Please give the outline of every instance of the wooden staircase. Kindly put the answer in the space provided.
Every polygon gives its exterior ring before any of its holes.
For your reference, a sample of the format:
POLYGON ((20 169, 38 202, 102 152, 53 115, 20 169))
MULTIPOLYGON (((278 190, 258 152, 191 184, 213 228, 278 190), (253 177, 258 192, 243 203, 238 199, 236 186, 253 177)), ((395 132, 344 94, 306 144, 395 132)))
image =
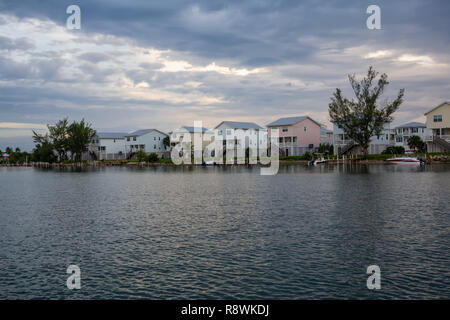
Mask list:
POLYGON ((341 148, 340 153, 339 151, 339 155, 343 155, 347 153, 356 146, 358 145, 354 142, 352 141, 348 143, 348 144, 341 148))
POLYGON ((450 143, 443 139, 437 136, 434 136, 433 138, 433 142, 438 145, 445 150, 447 151, 445 152, 450 152, 450 143))

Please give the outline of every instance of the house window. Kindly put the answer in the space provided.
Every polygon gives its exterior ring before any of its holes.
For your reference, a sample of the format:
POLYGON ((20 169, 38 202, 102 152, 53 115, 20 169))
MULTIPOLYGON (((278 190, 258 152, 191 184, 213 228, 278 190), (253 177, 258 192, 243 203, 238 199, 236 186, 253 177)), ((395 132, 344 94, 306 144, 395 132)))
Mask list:
POLYGON ((231 135, 231 130, 229 129, 227 129, 226 132, 227 135, 231 135))
POLYGON ((141 149, 145 149, 145 145, 140 145, 140 147, 141 149))
POLYGON ((282 143, 283 142, 283 138, 281 136, 279 139, 279 143, 282 143))
POLYGON ((404 139, 400 136, 397 136, 396 138, 396 142, 402 142, 403 140, 404 139))
POLYGON ((418 133, 418 128, 411 128, 411 132, 414 133, 418 133))
POLYGON ((218 130, 218 135, 222 135, 223 134, 222 130, 218 130))
POLYGON ((279 129, 276 127, 274 127, 271 129, 273 133, 274 132, 275 132, 279 129))
POLYGON ((433 118, 433 122, 442 122, 442 115, 434 115, 433 118))
POLYGON ((297 137, 295 136, 294 135, 293 140, 294 143, 297 142, 297 137))
POLYGON ((101 148, 101 151, 105 151, 106 149, 105 145, 104 147, 103 145, 101 148))
POLYGON ((154 149, 156 149, 156 143, 154 146, 154 149))
POLYGON ((127 141, 130 141, 130 137, 127 137, 127 141))
POLYGON ((304 127, 304 131, 306 132, 307 131, 307 127, 304 127))
POLYGON ((288 130, 288 126, 287 128, 286 126, 282 128, 282 132, 287 132, 288 130))
POLYGON ((136 141, 138 139, 135 137, 133 137, 133 141, 136 141))
POLYGON ((160 140, 160 137, 158 137, 158 140, 160 140))

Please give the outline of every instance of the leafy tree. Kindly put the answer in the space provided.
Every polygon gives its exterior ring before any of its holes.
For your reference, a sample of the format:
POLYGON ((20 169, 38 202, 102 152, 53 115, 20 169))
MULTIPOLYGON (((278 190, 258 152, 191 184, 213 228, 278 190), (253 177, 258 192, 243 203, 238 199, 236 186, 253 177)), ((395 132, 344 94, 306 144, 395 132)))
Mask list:
POLYGON ((96 134, 96 130, 92 129, 90 124, 85 123, 84 119, 79 122, 74 122, 67 127, 67 145, 72 154, 72 158, 74 155, 76 161, 81 161, 82 155, 84 152, 88 151, 89 144, 96 134))
POLYGON ((59 160, 62 161, 67 160, 67 153, 70 147, 69 145, 68 132, 68 128, 69 126, 68 122, 68 118, 64 118, 63 120, 59 120, 54 126, 47 125, 49 133, 49 137, 52 141, 54 148, 58 155, 59 160))
POLYGON ((373 83, 378 73, 370 67, 366 77, 362 80, 358 82, 353 74, 348 76, 350 84, 357 100, 344 98, 339 88, 337 88, 329 104, 329 114, 331 119, 338 127, 342 129, 347 136, 361 146, 364 154, 368 154, 368 149, 372 135, 381 135, 384 125, 392 120, 392 115, 399 107, 403 101, 404 89, 400 89, 397 98, 389 103, 387 101, 380 105, 376 102, 383 93, 385 88, 389 84, 386 73, 381 75, 376 84, 373 83))
POLYGON ((11 147, 7 147, 5 151, 7 154, 11 155, 13 151, 11 147))
POLYGON ((158 155, 155 153, 150 153, 148 156, 147 161, 150 162, 157 162, 158 160, 158 155))
POLYGON ((425 152, 426 148, 426 145, 419 136, 415 135, 408 137, 407 142, 409 147, 420 152, 425 152))
POLYGON ((135 153, 136 159, 140 162, 145 162, 147 159, 147 155, 144 151, 140 150, 135 153))
POLYGON ((31 156, 31 160, 35 162, 47 162, 52 163, 56 161, 56 156, 54 153, 53 145, 50 142, 46 141, 48 142, 44 142, 41 144, 37 144, 31 156))

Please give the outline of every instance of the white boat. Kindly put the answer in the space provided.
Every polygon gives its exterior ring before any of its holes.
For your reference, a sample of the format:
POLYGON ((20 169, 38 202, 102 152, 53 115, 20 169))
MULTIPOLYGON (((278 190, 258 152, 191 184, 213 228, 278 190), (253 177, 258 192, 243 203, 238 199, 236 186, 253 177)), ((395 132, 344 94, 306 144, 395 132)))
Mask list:
POLYGON ((426 163, 426 162, 423 158, 417 157, 411 157, 404 156, 400 157, 393 157, 386 160, 386 162, 398 164, 409 164, 422 165, 426 163))
POLYGON ((328 162, 328 160, 324 159, 323 154, 321 153, 315 153, 318 157, 316 160, 313 156, 313 159, 308 163, 311 165, 315 166, 319 164, 323 164, 328 162))

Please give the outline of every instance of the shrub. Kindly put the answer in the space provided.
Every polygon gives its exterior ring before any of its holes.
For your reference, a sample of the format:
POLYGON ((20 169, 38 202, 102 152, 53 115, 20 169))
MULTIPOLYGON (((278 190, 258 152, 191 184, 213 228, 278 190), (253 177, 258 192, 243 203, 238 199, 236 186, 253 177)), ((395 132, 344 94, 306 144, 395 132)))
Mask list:
POLYGON ((150 153, 147 158, 147 161, 150 162, 157 162, 158 160, 158 155, 155 153, 150 153))
POLYGON ((145 152, 141 150, 140 150, 138 151, 137 151, 135 155, 137 160, 139 161, 137 162, 142 162, 146 161, 147 156, 145 152))
POLYGON ((404 147, 400 146, 390 146, 381 153, 384 154, 404 154, 405 152, 405 151, 404 147))

